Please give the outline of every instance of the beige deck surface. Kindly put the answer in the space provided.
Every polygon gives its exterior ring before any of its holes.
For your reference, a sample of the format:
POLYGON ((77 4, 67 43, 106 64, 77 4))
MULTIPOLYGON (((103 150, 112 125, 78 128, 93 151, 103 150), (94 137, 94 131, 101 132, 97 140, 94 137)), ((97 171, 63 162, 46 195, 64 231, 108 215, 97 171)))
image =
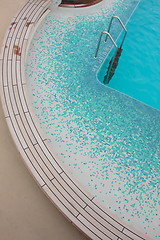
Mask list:
MULTIPOLYGON (((36 183, 25 166, 10 136, 3 114, 2 107, 0 103, 0 175, 0 240, 83 240, 88 239, 84 236, 68 222, 64 216, 58 211, 48 199, 36 183)), ((27 0, 0 0, 0 45, 1 45, 5 33, 11 20, 27 0)))

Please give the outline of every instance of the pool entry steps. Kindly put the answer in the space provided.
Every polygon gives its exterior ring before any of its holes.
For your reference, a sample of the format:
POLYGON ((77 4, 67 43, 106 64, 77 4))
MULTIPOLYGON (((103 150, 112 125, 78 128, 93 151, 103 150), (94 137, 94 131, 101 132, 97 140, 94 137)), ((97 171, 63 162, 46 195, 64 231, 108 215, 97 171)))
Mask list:
POLYGON ((96 52, 95 54, 95 58, 97 57, 101 41, 103 33, 104 34, 106 35, 105 42, 107 42, 108 37, 109 37, 116 49, 115 53, 114 54, 109 63, 107 71, 103 81, 104 84, 108 84, 113 76, 115 72, 116 68, 118 65, 119 59, 121 55, 122 51, 122 46, 124 42, 127 32, 127 30, 125 26, 121 20, 118 16, 112 16, 112 17, 109 24, 108 29, 107 31, 101 32, 97 46, 96 52), (120 45, 120 47, 118 47, 116 43, 110 34, 111 24, 112 26, 113 19, 117 19, 121 25, 125 33, 120 45))

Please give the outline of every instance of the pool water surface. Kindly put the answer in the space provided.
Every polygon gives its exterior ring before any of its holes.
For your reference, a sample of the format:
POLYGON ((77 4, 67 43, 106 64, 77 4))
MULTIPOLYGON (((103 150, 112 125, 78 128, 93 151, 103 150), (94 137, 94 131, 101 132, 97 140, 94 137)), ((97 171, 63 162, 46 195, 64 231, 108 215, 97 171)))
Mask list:
MULTIPOLYGON (((146 1, 142 0, 139 6, 135 12, 127 25, 128 32, 123 47, 123 51, 119 61, 119 64, 117 68, 114 76, 108 85, 108 86, 113 88, 147 104, 160 110, 160 81, 159 83, 160 69, 159 67, 160 63, 159 53, 160 51, 159 44, 159 40, 160 36, 159 29, 160 20, 159 15, 160 3, 158 0, 146 1)), ((101 69, 98 74, 98 77, 102 82, 107 68, 108 58, 101 69)))
POLYGON ((99 4, 96 8, 92 7, 86 10, 73 10, 60 8, 55 12, 51 12, 39 27, 36 32, 31 42, 26 61, 26 74, 28 89, 28 94, 34 107, 35 113, 43 130, 48 140, 52 146, 53 151, 59 161, 67 168, 69 173, 81 183, 88 191, 92 192, 101 203, 126 222, 138 230, 156 239, 160 236, 158 227, 159 217, 158 189, 159 181, 160 137, 160 112, 138 101, 111 88, 106 87, 97 80, 96 74, 106 54, 107 50, 106 45, 102 43, 102 48, 97 59, 94 58, 96 46, 100 32, 106 30, 111 16, 116 15, 120 16, 126 21, 125 14, 129 15, 138 2, 126 0, 124 1, 113 1, 108 5, 107 1, 99 4))

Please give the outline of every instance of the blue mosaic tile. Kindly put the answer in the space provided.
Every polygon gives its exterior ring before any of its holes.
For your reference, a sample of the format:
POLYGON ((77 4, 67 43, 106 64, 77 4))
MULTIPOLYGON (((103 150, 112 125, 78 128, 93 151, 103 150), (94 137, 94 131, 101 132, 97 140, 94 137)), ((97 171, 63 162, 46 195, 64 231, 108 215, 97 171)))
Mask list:
POLYGON ((96 78, 96 73, 107 51, 107 45, 96 60, 94 56, 98 36, 101 30, 105 30, 111 16, 116 15, 123 16, 125 21, 125 13, 130 11, 134 1, 124 0, 122 1, 114 1, 115 4, 107 5, 99 10, 87 15, 82 13, 78 15, 67 14, 67 9, 60 9, 53 13, 49 14, 35 34, 30 46, 28 53, 26 67, 26 71, 28 90, 28 94, 31 99, 41 126, 52 146, 61 163, 68 167, 68 170, 109 209, 114 212, 122 219, 128 222, 141 231, 152 236, 158 237, 159 207, 159 193, 158 189, 159 181, 160 137, 160 111, 156 110, 117 91, 102 85, 96 78))

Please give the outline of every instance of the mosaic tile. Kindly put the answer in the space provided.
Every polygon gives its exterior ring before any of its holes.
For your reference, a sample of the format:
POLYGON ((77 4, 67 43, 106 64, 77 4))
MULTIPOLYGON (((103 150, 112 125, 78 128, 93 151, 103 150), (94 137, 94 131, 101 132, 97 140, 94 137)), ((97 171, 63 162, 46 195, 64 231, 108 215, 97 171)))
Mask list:
POLYGON ((142 230, 153 237, 157 235, 158 211, 158 160, 160 157, 160 136, 159 132, 160 124, 160 112, 110 88, 104 86, 97 81, 96 76, 96 72, 100 66, 104 57, 107 52, 108 45, 104 46, 98 59, 94 60, 95 49, 100 31, 105 29, 112 14, 122 16, 125 21, 124 13, 128 13, 132 6, 130 1, 126 0, 124 1, 115 1, 115 4, 88 15, 79 14, 79 16, 63 14, 64 10, 60 10, 54 13, 50 13, 36 32, 31 43, 27 58, 26 71, 28 92, 31 99, 41 126, 45 134, 60 162, 69 169, 70 173, 96 197, 100 200, 105 207, 122 219, 141 231, 142 230))

